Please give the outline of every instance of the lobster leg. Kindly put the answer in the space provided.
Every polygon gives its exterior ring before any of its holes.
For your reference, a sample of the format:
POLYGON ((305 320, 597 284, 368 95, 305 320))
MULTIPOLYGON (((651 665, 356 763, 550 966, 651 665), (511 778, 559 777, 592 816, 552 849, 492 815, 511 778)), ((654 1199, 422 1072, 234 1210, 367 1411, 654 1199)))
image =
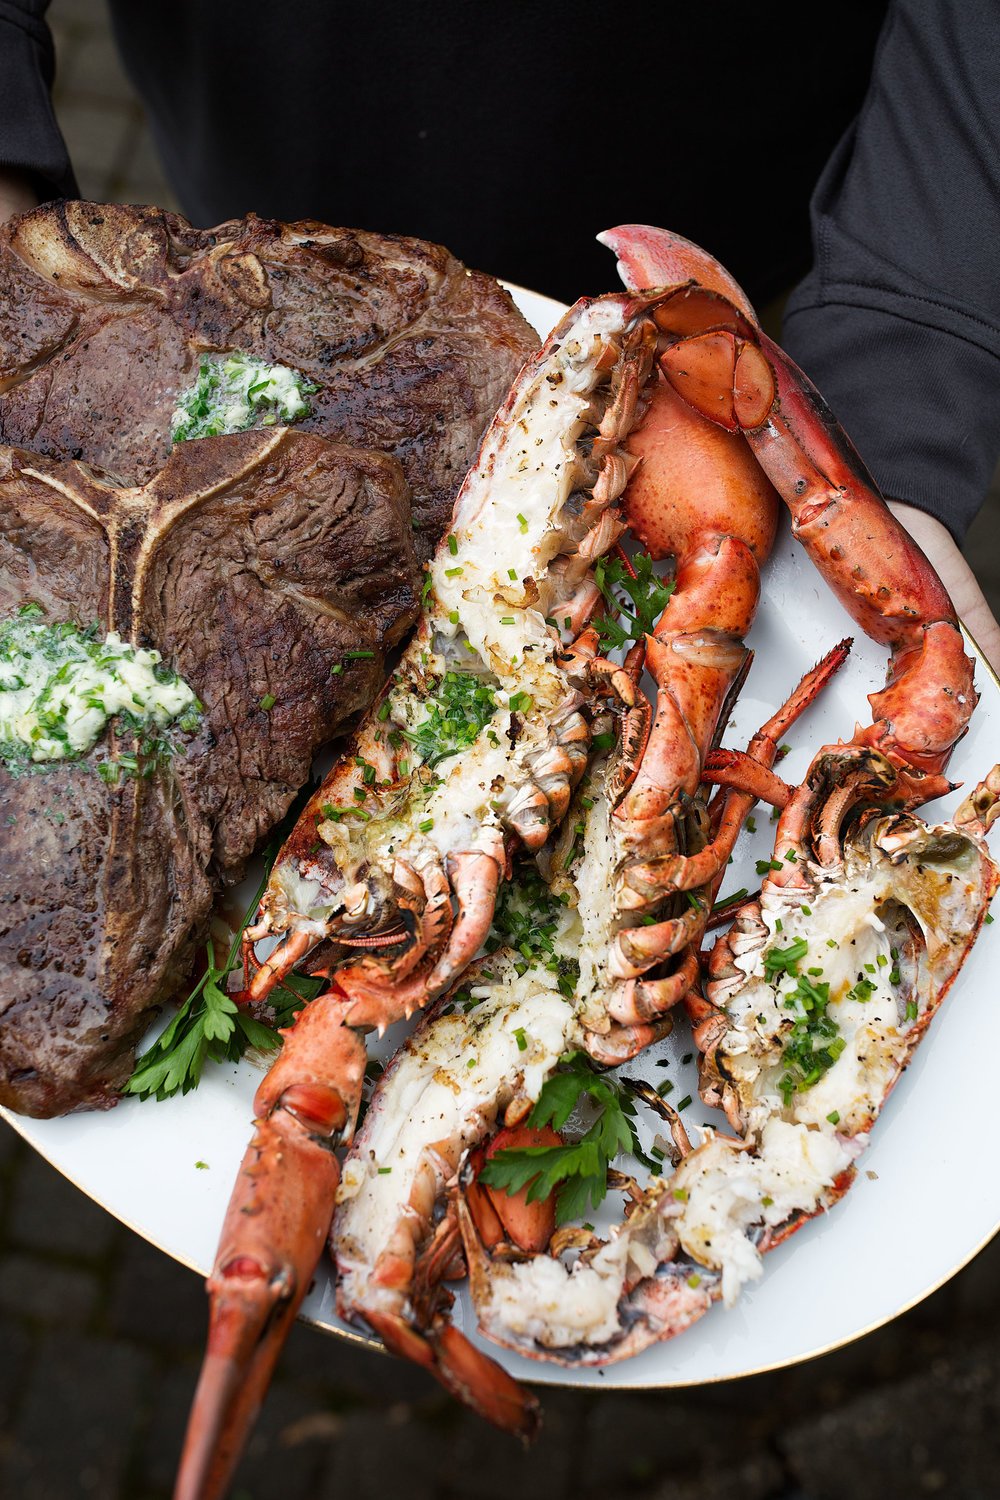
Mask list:
POLYGON ((389 1352, 419 1365, 433 1375, 456 1399, 477 1412, 496 1427, 529 1443, 537 1433, 540 1419, 537 1399, 503 1370, 500 1365, 477 1349, 460 1330, 449 1323, 419 1332, 400 1316, 375 1311, 367 1313, 366 1318, 389 1352))
POLYGON ((340 1174, 333 1148, 351 1138, 367 1059, 363 1038, 343 1020, 350 1003, 335 989, 313 1000, 288 1030, 285 1047, 255 1095, 256 1131, 246 1154, 227 1211, 215 1266, 208 1282, 210 1317, 208 1344, 189 1422, 175 1492, 175 1500, 211 1500, 224 1494, 290 1328, 310 1284, 325 1244, 340 1174))
POLYGON ((501 840, 495 840, 492 852, 462 852, 451 857, 452 885, 459 910, 441 954, 414 971, 401 983, 394 982, 373 966, 368 970, 363 963, 337 971, 337 985, 355 1001, 350 1012, 350 1025, 383 1032, 387 1026, 414 1013, 442 993, 471 962, 489 931, 504 857, 501 840))
MULTIPOLYGON (((627 521, 654 557, 675 559, 675 589, 646 643, 645 663, 656 683, 656 704, 651 726, 647 714, 637 714, 622 672, 605 674, 629 713, 624 753, 612 787, 611 837, 616 851, 615 926, 607 958, 607 978, 614 993, 606 1003, 606 1017, 633 1033, 626 1045, 641 1046, 651 1020, 685 993, 692 966, 685 951, 698 937, 708 910, 676 905, 684 889, 669 874, 704 838, 703 766, 724 711, 748 667, 750 655, 743 643, 760 599, 759 567, 773 544, 778 499, 741 437, 722 431, 680 399, 665 379, 659 380, 643 423, 628 439, 628 452, 642 459, 622 498, 627 521), (636 988, 635 980, 672 956, 674 973, 636 988)), ((625 1037, 620 1035, 611 1048, 616 1055, 625 1037)), ((608 1046, 594 1041, 603 1056, 608 1046)))
MULTIPOLYGON (((710 885, 703 902, 707 912, 713 903, 740 830, 761 791, 757 773, 767 773, 788 730, 845 661, 851 644, 847 639, 830 650, 803 678, 781 708, 755 733, 739 763, 746 773, 728 790, 719 826, 709 846, 692 856, 668 856, 631 870, 632 884, 639 889, 653 889, 669 884, 682 891, 710 885)), ((692 1024, 701 1051, 716 1034, 723 1012, 702 997, 699 987, 699 970, 693 950, 689 948, 675 972, 666 978, 634 979, 609 1002, 609 1013, 616 1022, 635 1025, 651 1021, 669 1007, 682 1002, 692 1024)), ((707 918, 695 923, 695 931, 707 925, 707 918)), ((654 930, 646 927, 640 934, 654 930)))

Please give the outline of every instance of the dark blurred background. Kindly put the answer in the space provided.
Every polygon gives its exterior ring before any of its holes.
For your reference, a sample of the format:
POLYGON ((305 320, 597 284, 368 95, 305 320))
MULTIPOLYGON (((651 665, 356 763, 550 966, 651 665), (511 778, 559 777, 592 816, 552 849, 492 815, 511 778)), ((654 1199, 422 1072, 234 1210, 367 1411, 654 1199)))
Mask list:
MULTIPOLYGON (((417 1370, 302 1328, 296 1328, 233 1492, 236 1500, 361 1500, 403 1490, 410 1500, 475 1494, 485 1500, 618 1500, 866 1500, 941 1494, 951 1500, 993 1500, 1000 1492, 1000 1244, 994 1242, 940 1291, 893 1323, 842 1350, 781 1372, 686 1391, 597 1395, 541 1390, 547 1421, 538 1445, 527 1455, 452 1403, 417 1370)), ((0 1492, 8 1500, 167 1500, 204 1338, 205 1304, 200 1279, 139 1239, 79 1193, 0 1121, 0 1492)), ((613 96, 601 96, 601 39, 596 39, 593 88, 604 128, 621 131, 624 152, 644 151, 671 204, 670 226, 709 246, 751 290, 777 332, 783 293, 808 262, 808 222, 803 194, 788 211, 787 254, 779 261, 754 258, 752 226, 778 210, 785 173, 800 183, 816 173, 860 93, 883 6, 853 6, 848 31, 838 10, 832 61, 846 60, 844 90, 835 97, 789 71, 802 55, 777 36, 768 71, 747 68, 743 86, 777 93, 783 127, 772 139, 722 137, 706 126, 705 159, 718 169, 713 191, 694 194, 681 172, 673 195, 670 144, 653 146, 630 130, 630 92, 649 76, 638 38, 616 59, 621 81, 613 96), (807 107, 824 113, 824 127, 799 136, 795 113, 807 107)), ((56 106, 85 197, 182 207, 166 180, 139 104, 116 55, 103 0, 55 0, 50 13, 57 46, 56 106)), ((996 613, 1000 614, 1000 489, 995 482, 964 549, 996 613)), ((719 78, 731 89, 744 37, 720 26, 712 37, 713 11, 703 7, 706 47, 717 46, 721 66, 704 68, 707 119, 719 78)), ((563 293, 605 290, 614 278, 607 252, 595 250, 595 282, 563 293)), ((664 89, 692 60, 676 50, 659 59, 664 89)), ((531 272, 483 257, 482 267, 532 285, 531 272)), ((567 122, 581 136, 581 183, 587 187, 586 124, 579 113, 567 122)), ((933 1184, 928 1184, 926 1233, 934 1233, 933 1184)), ((423 226, 370 223, 360 227, 425 232, 423 226)), ((451 248, 475 265, 475 250, 456 241, 451 248)), ((587 90, 578 78, 572 94, 580 112, 587 90)))

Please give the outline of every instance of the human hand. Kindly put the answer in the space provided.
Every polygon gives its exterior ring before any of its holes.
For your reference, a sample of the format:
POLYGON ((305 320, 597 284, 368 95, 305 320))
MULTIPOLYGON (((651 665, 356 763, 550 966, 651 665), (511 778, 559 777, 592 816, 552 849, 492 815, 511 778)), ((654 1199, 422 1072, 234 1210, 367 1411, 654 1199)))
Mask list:
POLYGON ((26 175, 20 170, 0 167, 0 223, 35 206, 38 200, 26 175))
POLYGON ((958 614, 995 672, 1000 673, 1000 627, 973 573, 947 528, 934 517, 905 503, 889 500, 889 506, 893 513, 920 546, 937 571, 949 593, 958 614))

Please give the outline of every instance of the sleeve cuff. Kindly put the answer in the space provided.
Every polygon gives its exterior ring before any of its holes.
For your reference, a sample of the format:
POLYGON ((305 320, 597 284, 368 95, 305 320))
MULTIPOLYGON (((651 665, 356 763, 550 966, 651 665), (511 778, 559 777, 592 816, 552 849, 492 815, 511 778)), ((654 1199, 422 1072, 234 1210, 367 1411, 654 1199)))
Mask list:
POLYGON ((878 306, 864 305, 864 288, 858 288, 849 300, 824 299, 822 305, 805 303, 798 293, 784 316, 783 346, 813 381, 842 424, 884 494, 928 512, 944 523, 960 545, 991 483, 1000 442, 1000 357, 987 346, 991 340, 973 342, 960 334, 878 306))

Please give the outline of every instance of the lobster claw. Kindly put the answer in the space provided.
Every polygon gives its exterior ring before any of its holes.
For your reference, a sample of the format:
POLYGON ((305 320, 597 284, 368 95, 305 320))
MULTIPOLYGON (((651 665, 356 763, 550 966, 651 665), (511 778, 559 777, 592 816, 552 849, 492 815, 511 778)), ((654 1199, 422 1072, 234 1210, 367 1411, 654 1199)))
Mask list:
POLYGON ((173 1500, 218 1500, 225 1492, 291 1326, 310 1286, 329 1231, 341 1171, 333 1150, 351 1133, 367 1059, 363 1038, 343 1020, 350 1002, 334 989, 315 999, 286 1034, 286 1046, 257 1092, 255 1132, 240 1169, 226 1215, 215 1266, 208 1282, 210 1314, 208 1344, 190 1417, 173 1500), (336 1089, 322 1081, 324 1074, 339 1081, 336 1089))
POLYGON ((224 1493, 249 1431, 254 1422, 291 1325, 308 1290, 325 1241, 340 1171, 333 1154, 302 1138, 300 1126, 282 1113, 258 1124, 231 1201, 217 1263, 206 1285, 211 1300, 208 1342, 187 1431, 174 1500, 206 1500, 224 1493), (271 1243, 295 1246, 294 1252, 282 1255, 258 1241, 255 1230, 268 1226, 271 1243), (285 1234, 272 1234, 275 1208, 284 1219, 285 1234), (296 1223, 289 1223, 289 1206, 299 1209, 296 1223), (235 1231, 243 1231, 244 1246, 234 1242, 235 1231))
POLYGON ((851 746, 867 746, 883 754, 893 767, 895 786, 880 802, 910 809, 946 792, 950 784, 943 774, 954 744, 963 735, 976 701, 972 659, 966 654, 957 616, 945 587, 917 544, 890 512, 848 438, 808 378, 758 326, 751 305, 728 273, 703 251, 675 234, 651 226, 621 225, 597 237, 617 254, 620 273, 629 288, 676 286, 675 298, 667 298, 657 307, 657 319, 671 341, 659 360, 665 376, 681 400, 728 432, 743 433, 757 463, 780 494, 791 515, 792 530, 840 602, 870 638, 891 648, 887 687, 870 696, 874 723, 857 728, 851 746), (691 296, 691 304, 671 326, 663 322, 677 296, 691 296))

